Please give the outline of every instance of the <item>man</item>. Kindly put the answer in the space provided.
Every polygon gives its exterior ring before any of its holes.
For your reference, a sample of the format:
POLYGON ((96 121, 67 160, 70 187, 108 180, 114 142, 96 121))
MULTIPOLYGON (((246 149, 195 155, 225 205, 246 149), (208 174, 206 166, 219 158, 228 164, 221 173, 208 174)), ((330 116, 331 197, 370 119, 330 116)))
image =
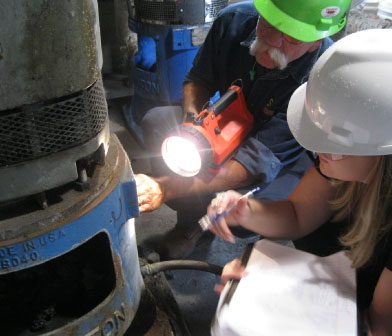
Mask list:
POLYGON ((237 3, 221 11, 193 62, 193 67, 186 76, 183 88, 183 107, 161 107, 150 110, 143 119, 142 124, 146 146, 159 157, 161 143, 170 129, 184 121, 187 114, 197 115, 217 90, 223 95, 234 81, 240 80, 248 109, 255 117, 253 133, 244 143, 234 157, 216 174, 205 172, 192 178, 184 178, 165 171, 164 162, 152 164, 157 178, 141 174, 136 175, 140 212, 156 210, 164 201, 177 211, 177 225, 162 241, 159 250, 163 259, 181 258, 194 247, 202 232, 197 222, 205 214, 206 208, 215 192, 231 189, 236 189, 243 193, 256 185, 262 185, 263 190, 257 198, 263 200, 285 199, 296 186, 302 176, 310 166, 310 160, 291 134, 287 126, 286 111, 289 99, 294 90, 306 81, 311 68, 318 58, 332 43, 327 37, 340 31, 344 27, 351 0, 254 0, 254 4, 249 1, 237 3))

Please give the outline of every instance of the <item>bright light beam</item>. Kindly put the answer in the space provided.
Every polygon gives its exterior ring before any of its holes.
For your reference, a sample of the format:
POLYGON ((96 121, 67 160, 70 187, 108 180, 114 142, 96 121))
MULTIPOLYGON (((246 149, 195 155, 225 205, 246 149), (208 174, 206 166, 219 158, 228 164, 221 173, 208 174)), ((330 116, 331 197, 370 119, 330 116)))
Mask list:
POLYGON ((165 140, 162 147, 162 155, 164 160, 170 169, 179 175, 189 177, 194 176, 200 172, 201 166, 201 158, 198 150, 194 143, 188 140, 178 136, 173 136, 166 139, 165 140))

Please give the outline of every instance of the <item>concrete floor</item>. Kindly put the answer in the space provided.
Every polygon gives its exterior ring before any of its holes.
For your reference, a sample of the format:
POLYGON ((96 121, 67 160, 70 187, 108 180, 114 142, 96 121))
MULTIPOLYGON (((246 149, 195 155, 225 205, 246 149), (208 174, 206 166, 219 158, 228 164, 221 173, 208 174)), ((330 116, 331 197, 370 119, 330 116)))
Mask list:
MULTIPOLYGON (((210 336, 210 324, 215 312, 219 297, 214 291, 214 285, 220 282, 220 277, 210 273, 190 270, 176 270, 165 273, 170 287, 177 302, 184 319, 192 335, 210 336)), ((150 167, 147 153, 138 145, 127 128, 122 113, 123 107, 130 102, 131 96, 127 95, 130 91, 118 81, 104 80, 108 98, 111 131, 117 135, 127 152, 131 161, 132 168, 135 174, 140 173, 149 174, 150 167), (125 96, 121 93, 126 92, 125 96)), ((199 260, 223 266, 229 261, 239 256, 243 248, 250 242, 257 240, 257 238, 237 239, 234 245, 226 242, 219 238, 209 234, 202 237, 196 247, 186 258, 190 260, 199 260)), ((175 212, 164 204, 156 211, 143 214, 136 219, 136 230, 138 246, 145 247, 149 240, 158 238, 172 228, 176 222, 175 212)))

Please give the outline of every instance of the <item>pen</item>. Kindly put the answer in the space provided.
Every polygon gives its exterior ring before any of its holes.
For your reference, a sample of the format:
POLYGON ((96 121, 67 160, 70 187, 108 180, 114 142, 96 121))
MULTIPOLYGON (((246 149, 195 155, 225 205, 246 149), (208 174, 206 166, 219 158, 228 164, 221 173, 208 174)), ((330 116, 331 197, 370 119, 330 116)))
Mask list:
POLYGON ((220 214, 218 214, 211 220, 209 216, 207 215, 203 216, 198 222, 202 229, 204 231, 208 230, 209 226, 215 223, 225 216, 238 204, 239 200, 243 199, 244 198, 249 198, 257 193, 261 191, 261 187, 257 187, 243 195, 235 202, 226 209, 220 214))

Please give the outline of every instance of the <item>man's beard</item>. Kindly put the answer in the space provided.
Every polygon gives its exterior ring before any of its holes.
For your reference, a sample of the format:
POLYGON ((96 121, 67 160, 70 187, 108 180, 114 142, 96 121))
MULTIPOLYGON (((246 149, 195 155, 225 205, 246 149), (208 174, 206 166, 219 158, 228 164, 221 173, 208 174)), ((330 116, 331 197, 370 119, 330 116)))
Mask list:
POLYGON ((286 68, 288 63, 288 60, 285 54, 280 51, 280 50, 273 47, 270 47, 263 39, 259 38, 256 37, 254 41, 250 44, 249 51, 250 55, 255 56, 259 53, 268 52, 269 57, 276 63, 278 68, 282 70, 286 68))

